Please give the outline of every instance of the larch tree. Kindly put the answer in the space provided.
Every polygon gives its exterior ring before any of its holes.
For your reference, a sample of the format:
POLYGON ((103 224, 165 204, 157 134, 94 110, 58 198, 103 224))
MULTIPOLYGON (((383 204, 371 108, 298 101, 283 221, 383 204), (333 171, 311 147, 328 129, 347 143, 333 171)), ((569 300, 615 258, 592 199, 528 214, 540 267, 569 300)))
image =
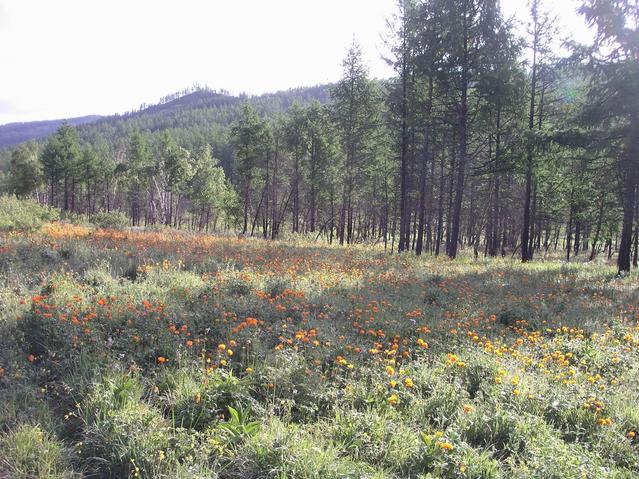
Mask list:
POLYGON ((38 159, 38 145, 32 142, 19 145, 11 153, 11 157, 9 165, 9 188, 10 192, 21 198, 29 197, 35 193, 42 184, 44 179, 41 164, 38 159))
POLYGON ((351 243, 353 239, 353 221, 355 196, 362 170, 362 165, 375 129, 379 126, 378 111, 379 97, 363 63, 361 47, 354 41, 342 63, 343 69, 342 77, 331 91, 331 96, 333 103, 333 114, 345 158, 343 173, 343 183, 337 235, 340 244, 351 243))
POLYGON ((579 10, 597 33, 595 41, 591 48, 586 68, 590 76, 589 101, 585 108, 584 115, 588 122, 599 131, 592 134, 601 140, 600 147, 612 148, 619 181, 619 191, 623 213, 617 265, 619 273, 629 272, 631 264, 632 234, 637 198, 637 189, 639 181, 639 94, 639 10, 639 2, 635 0, 586 0, 579 10))

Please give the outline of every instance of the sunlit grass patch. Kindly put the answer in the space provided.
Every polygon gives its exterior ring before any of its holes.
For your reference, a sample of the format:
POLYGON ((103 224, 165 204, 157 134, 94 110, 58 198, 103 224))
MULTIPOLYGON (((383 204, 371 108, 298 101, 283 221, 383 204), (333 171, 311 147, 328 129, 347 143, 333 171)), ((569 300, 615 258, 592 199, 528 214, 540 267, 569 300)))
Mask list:
MULTIPOLYGON (((0 263, 5 281, 0 289, 3 335, 0 339, 0 427, 7 442, 20 430, 33 452, 51 444, 56 459, 42 461, 52 474, 83 473, 115 477, 235 477, 522 478, 627 478, 639 475, 639 337, 638 277, 615 278, 613 270, 605 265, 563 264, 553 261, 522 265, 508 259, 487 260, 464 257, 455 262, 439 258, 392 257, 373 247, 326 247, 299 239, 288 243, 159 231, 84 230, 55 225, 39 236, 12 234, 0 263)), ((39 465, 13 455, 12 465, 32 470, 39 465)))

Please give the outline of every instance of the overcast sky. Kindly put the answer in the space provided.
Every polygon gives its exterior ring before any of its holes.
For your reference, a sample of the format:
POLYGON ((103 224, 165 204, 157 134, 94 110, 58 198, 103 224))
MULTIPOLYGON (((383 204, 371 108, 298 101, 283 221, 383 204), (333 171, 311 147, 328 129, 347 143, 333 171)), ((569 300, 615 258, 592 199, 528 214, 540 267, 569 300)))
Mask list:
MULTIPOLYGON (((395 0, 52 0, 0 0, 0 124, 15 122, 123 112, 136 108, 143 102, 153 103, 163 96, 197 83, 219 89, 254 94, 335 81, 340 75, 341 60, 354 36, 362 46, 371 74, 376 77, 388 77, 391 73, 381 58, 386 21, 395 10, 395 0)), ((564 33, 586 40, 583 20, 575 14, 576 0, 547 0, 548 5, 559 17, 564 33)), ((526 21, 527 0, 502 0, 504 12, 526 21)))

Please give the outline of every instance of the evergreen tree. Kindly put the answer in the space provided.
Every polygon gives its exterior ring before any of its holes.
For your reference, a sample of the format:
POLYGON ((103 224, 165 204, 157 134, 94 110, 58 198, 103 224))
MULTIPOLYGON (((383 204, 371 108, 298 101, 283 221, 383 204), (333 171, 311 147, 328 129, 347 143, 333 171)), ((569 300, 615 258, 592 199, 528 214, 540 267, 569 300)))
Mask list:
POLYGON ((242 115, 239 121, 235 123, 231 129, 231 136, 235 151, 237 173, 244 207, 242 233, 246 234, 248 229, 249 213, 251 209, 251 195, 259 164, 267 149, 268 128, 265 122, 258 115, 254 107, 250 103, 245 103, 242 109, 242 115))
POLYGON ((345 157, 343 168, 343 180, 341 204, 339 210, 339 219, 337 235, 340 244, 351 243, 354 238, 353 234, 355 201, 355 196, 360 186, 363 163, 369 150, 371 141, 374 137, 375 131, 379 126, 379 104, 380 98, 368 76, 367 70, 363 64, 361 47, 354 41, 342 63, 343 69, 342 76, 331 92, 334 120, 340 136, 340 141, 345 157))
POLYGON ((8 174, 8 188, 10 192, 21 198, 27 197, 36 192, 43 182, 43 177, 42 168, 37 155, 37 144, 33 143, 24 143, 12 150, 8 174))
POLYGON ((75 183, 77 176, 79 172, 78 167, 80 156, 79 138, 76 129, 65 123, 60 126, 55 134, 48 140, 44 146, 41 157, 44 175, 48 182, 50 187, 49 204, 57 206, 58 196, 58 190, 61 182, 63 190, 63 201, 62 206, 64 210, 68 210, 72 209, 72 205, 75 183))
POLYGON ((622 226, 617 265, 620 273, 629 271, 631 263, 632 234, 639 178, 639 87, 639 5, 636 0, 586 0, 580 9, 589 24, 597 30, 596 39, 589 52, 589 59, 586 67, 591 79, 587 105, 584 112, 584 119, 600 131, 590 132, 594 139, 599 139, 597 147, 610 149, 615 161, 620 187, 620 194, 623 212, 622 226))

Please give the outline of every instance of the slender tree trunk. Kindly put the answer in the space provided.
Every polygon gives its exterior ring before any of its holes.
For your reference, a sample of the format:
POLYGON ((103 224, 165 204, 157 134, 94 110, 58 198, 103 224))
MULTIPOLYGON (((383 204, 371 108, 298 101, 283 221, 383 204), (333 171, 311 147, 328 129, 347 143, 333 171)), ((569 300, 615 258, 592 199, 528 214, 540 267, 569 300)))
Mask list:
MULTIPOLYGON (((619 248, 617 264, 619 273, 630 271, 630 264, 632 232, 634 219, 637 190, 638 177, 637 154, 639 148, 633 144, 622 153, 621 172, 623 180, 623 219, 621 237, 619 248)), ((637 142, 636 137, 629 141, 637 142)))
POLYGON ((311 158, 311 174, 310 197, 310 212, 309 229, 311 233, 315 232, 316 226, 316 212, 317 208, 316 203, 316 174, 315 170, 316 166, 315 163, 317 159, 311 158))
MULTIPOLYGON (((571 204, 569 212, 569 219, 566 234, 566 259, 569 263, 570 260, 571 250, 572 235, 573 221, 573 212, 574 210, 572 204, 571 204)), ((571 203, 572 201, 572 194, 571 196, 571 203)))
POLYGON ((277 231, 278 227, 277 222, 277 212, 278 206, 277 187, 278 169, 279 141, 279 137, 276 137, 275 144, 273 159, 272 191, 272 205, 271 234, 271 239, 275 240, 277 236, 277 231))
POLYGON ((430 119, 433 95, 433 78, 429 76, 428 85, 428 99, 426 109, 426 125, 424 134, 423 159, 420 181, 419 206, 418 210, 419 214, 418 222, 416 246, 415 251, 417 255, 421 255, 423 247, 423 242, 425 215, 425 201, 427 192, 426 185, 427 180, 429 159, 432 149, 432 135, 430 119))
POLYGON ((68 176, 65 172, 64 181, 64 209, 65 211, 69 210, 69 204, 70 206, 69 199, 69 189, 68 180, 68 176))
POLYGON ((632 264, 634 268, 637 268, 639 263, 639 225, 637 225, 636 227, 635 225, 634 242, 634 248, 633 259, 632 264))
POLYGON ((604 198, 602 198, 598 212, 597 221, 594 238, 593 237, 591 252, 589 258, 590 262, 594 260, 596 253, 596 248, 599 238, 603 218, 604 206, 605 203, 604 198))
POLYGON ((443 235, 443 211, 444 203, 443 205, 444 193, 445 179, 444 172, 445 152, 442 152, 440 160, 440 169, 438 194, 438 209, 437 228, 435 246, 435 255, 438 256, 440 252, 440 248, 443 235))
POLYGON ((451 161, 449 173, 449 184, 446 221, 446 252, 449 256, 450 254, 451 237, 453 216, 454 181, 454 174, 456 166, 457 142, 456 129, 453 128, 451 154, 451 161))
POLYGON ((617 266, 620 273, 630 271, 630 262, 632 238, 633 221, 634 217, 635 190, 634 185, 627 185, 624 189, 623 214, 623 219, 621 237, 621 241, 619 247, 617 266))
POLYGON ((499 239, 499 214, 500 202, 501 162, 501 105, 498 104, 497 108, 496 119, 495 153, 494 167, 493 172, 494 182, 493 186, 494 190, 493 195, 493 200, 491 212, 492 236, 490 240, 489 256, 493 257, 497 255, 499 239))
POLYGON ((242 234, 247 234, 248 222, 249 207, 250 197, 250 189, 251 179, 250 175, 249 175, 245 189, 244 196, 244 202, 243 223, 242 234))
MULTIPOLYGON (((533 147, 530 143, 527 147, 526 172, 525 179, 525 192, 521 244, 521 256, 522 262, 528 262, 532 257, 529 251, 530 209, 531 205, 531 189, 533 178, 533 166, 534 156, 533 147)), ((533 132, 535 121, 535 106, 537 83, 537 52, 539 41, 539 30, 537 16, 537 1, 534 0, 533 7, 533 39, 532 43, 533 51, 529 115, 529 131, 533 132)))
POLYGON ((448 256, 454 259, 457 255, 460 230, 461 214, 465 180, 465 172, 467 160, 468 118, 468 103, 469 73, 469 52, 468 23, 467 12, 464 12, 462 20, 463 28, 463 43, 464 47, 463 54, 461 86, 461 101, 459 107, 459 156, 457 168, 457 174, 455 194, 455 199, 453 208, 452 227, 448 256))
POLYGON ((404 39, 401 78, 402 88, 401 95, 401 143, 400 160, 401 164, 400 169, 400 232, 398 246, 398 253, 408 249, 409 235, 409 220, 410 212, 408 206, 408 117, 408 94, 407 87, 408 65, 406 39, 406 32, 404 32, 404 39))

